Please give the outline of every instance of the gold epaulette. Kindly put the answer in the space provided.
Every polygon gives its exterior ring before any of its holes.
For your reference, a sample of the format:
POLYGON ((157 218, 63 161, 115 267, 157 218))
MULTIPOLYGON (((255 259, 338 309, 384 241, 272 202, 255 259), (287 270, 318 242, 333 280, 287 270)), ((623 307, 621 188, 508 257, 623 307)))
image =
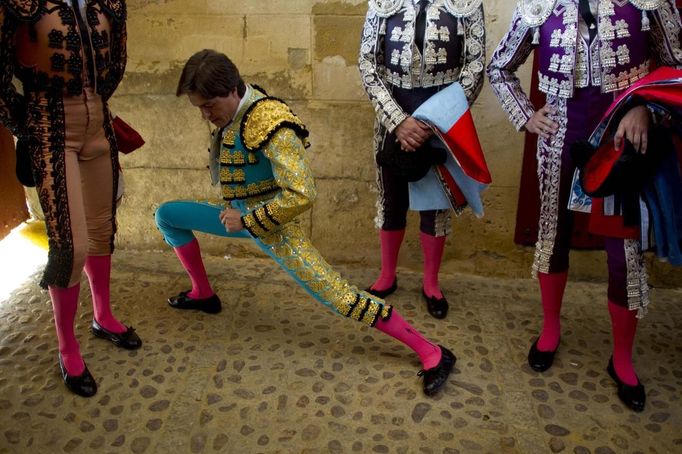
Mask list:
POLYGON ((254 102, 245 113, 241 125, 241 135, 243 143, 246 149, 250 151, 254 151, 262 148, 272 137, 282 127, 292 128, 303 142, 305 146, 308 146, 307 138, 309 134, 304 124, 291 110, 284 101, 271 97, 264 97, 254 102))

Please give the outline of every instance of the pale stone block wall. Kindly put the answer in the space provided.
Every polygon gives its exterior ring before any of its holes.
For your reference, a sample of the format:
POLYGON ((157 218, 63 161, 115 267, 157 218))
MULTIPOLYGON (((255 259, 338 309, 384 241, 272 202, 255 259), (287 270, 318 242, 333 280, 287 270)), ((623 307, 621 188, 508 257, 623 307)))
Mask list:
MULTIPOLYGON (((362 89, 356 62, 367 1, 355 0, 324 1, 304 0, 128 0, 129 61, 125 78, 111 102, 113 110, 141 132, 148 143, 143 149, 121 159, 126 179, 127 194, 119 212, 118 247, 156 250, 166 247, 153 222, 153 210, 165 200, 202 198, 218 192, 209 186, 206 168, 209 126, 186 99, 175 97, 175 87, 183 64, 190 55, 205 47, 224 52, 235 61, 246 81, 260 84, 272 95, 285 99, 308 126, 311 133, 311 159, 319 194, 313 210, 302 218, 316 246, 332 262, 379 263, 379 246, 374 224, 376 190, 372 151, 373 110, 362 89)), ((486 216, 478 220, 469 213, 453 220, 454 229, 446 248, 444 269, 507 276, 528 276, 533 250, 513 245, 513 233, 524 136, 514 131, 487 84, 472 109, 494 181, 485 194, 486 216)), ((515 2, 507 0, 485 0, 488 33, 488 58, 507 28, 515 2)), ((605 260, 600 253, 574 253, 573 274, 588 278, 605 276, 605 260)), ((258 253, 254 247, 241 241, 201 238, 204 251, 228 256, 258 253)), ((399 265, 420 268, 421 262, 416 215, 412 214, 399 265)), ((660 281, 677 282, 677 276, 666 267, 654 263, 653 272, 660 281)), ((531 75, 528 66, 519 73, 528 86, 531 75)))

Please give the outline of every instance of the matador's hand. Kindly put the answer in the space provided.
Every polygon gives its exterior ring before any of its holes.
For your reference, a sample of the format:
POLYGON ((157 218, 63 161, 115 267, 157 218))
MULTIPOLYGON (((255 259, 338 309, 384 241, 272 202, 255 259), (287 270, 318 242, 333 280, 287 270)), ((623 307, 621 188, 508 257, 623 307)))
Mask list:
POLYGON ((555 114, 554 108, 547 104, 533 114, 533 115, 523 127, 529 132, 540 136, 547 139, 556 133, 559 125, 551 119, 548 115, 555 114))
POLYGON ((401 145, 401 149, 405 151, 413 152, 432 136, 433 132, 428 125, 410 116, 408 117, 399 124, 395 130, 395 134, 401 145))
POLYGON ((624 138, 630 141, 636 150, 642 154, 646 154, 648 141, 648 132, 651 121, 651 115, 648 109, 644 106, 640 105, 630 109, 620 122, 614 138, 614 145, 616 149, 620 149, 624 138))
POLYGON ((232 233, 240 231, 244 229, 244 226, 241 219, 241 213, 239 210, 231 208, 225 208, 220 214, 220 219, 222 223, 225 227, 227 231, 232 233))

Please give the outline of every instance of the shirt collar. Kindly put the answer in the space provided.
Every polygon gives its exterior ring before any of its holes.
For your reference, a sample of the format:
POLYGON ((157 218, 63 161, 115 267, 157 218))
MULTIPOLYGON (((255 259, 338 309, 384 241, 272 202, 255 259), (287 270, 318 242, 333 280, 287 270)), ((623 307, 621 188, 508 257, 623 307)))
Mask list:
POLYGON ((235 114, 231 121, 225 126, 221 130, 223 135, 230 125, 231 126, 234 121, 234 119, 238 117, 247 100, 250 98, 253 88, 249 84, 245 84, 246 88, 245 92, 240 101, 235 112, 235 114))
MULTIPOLYGON (((253 90, 253 89, 249 84, 245 84, 246 88, 244 94, 241 99, 236 112, 239 113, 247 100, 248 99, 249 99, 253 90)), ((235 114, 236 118, 237 114, 235 114)))

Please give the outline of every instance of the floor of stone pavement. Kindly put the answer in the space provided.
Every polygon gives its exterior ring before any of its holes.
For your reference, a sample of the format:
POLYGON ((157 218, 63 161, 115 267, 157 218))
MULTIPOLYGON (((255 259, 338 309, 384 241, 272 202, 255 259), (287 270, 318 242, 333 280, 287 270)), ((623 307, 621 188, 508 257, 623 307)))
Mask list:
MULTIPOLYGON (((188 281, 171 251, 143 252, 120 251, 115 254, 112 287, 115 314, 135 327, 145 342, 140 351, 124 351, 88 333, 92 312, 87 283, 83 281, 76 329, 84 357, 100 388, 95 398, 83 399, 67 392, 60 379, 49 295, 38 288, 37 274, 0 304, 0 453, 128 453, 351 453, 532 453, 561 452, 581 454, 682 452, 682 292, 677 289, 653 289, 651 313, 639 324, 635 363, 649 396, 646 411, 633 414, 617 400, 615 386, 604 370, 610 354, 610 327, 605 299, 605 285, 570 282, 565 296, 562 341, 554 368, 541 375, 526 365, 527 350, 541 323, 536 283, 531 280, 507 280, 452 274, 440 277, 451 308, 446 321, 431 319, 420 296, 420 274, 400 269, 400 288, 389 300, 411 322, 430 337, 451 348, 459 358, 455 370, 443 391, 432 399, 421 394, 418 357, 393 339, 325 310, 267 259, 206 258, 209 275, 223 301, 223 311, 218 315, 173 310, 164 302, 168 296, 188 287, 188 281)), ((376 270, 342 265, 338 269, 354 283, 367 285, 376 270)))

